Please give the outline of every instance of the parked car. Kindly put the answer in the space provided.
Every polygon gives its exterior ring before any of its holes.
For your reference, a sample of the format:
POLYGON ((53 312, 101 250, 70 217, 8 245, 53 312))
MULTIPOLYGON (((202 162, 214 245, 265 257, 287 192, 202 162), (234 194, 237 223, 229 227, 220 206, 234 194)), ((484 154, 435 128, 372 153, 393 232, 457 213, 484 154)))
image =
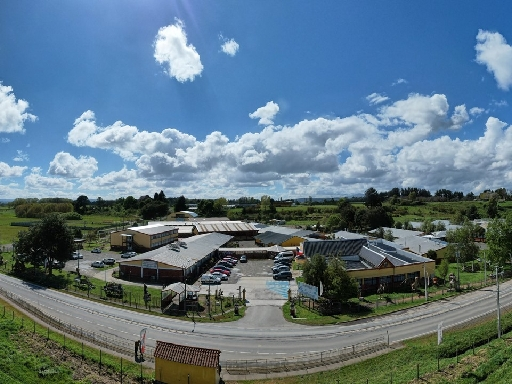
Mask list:
POLYGON ((214 267, 210 269, 210 273, 217 272, 218 272, 228 275, 226 276, 230 276, 231 272, 230 270, 220 267, 214 267))
POLYGON ((281 258, 283 259, 275 260, 274 261, 274 265, 286 265, 290 266, 292 264, 292 260, 281 258))
POLYGON ((229 280, 228 279, 228 275, 219 271, 213 271, 215 272, 211 272, 211 275, 218 277, 223 281, 229 280))
POLYGON ((65 262, 56 260, 54 260, 52 266, 54 268, 61 269, 65 267, 65 262))
POLYGON ((74 251, 72 255, 71 254, 71 259, 75 260, 79 259, 83 259, 83 255, 79 252, 78 251, 74 251))
POLYGON ((105 265, 103 261, 95 261, 93 262, 92 262, 91 266, 97 268, 103 268, 105 265))
POLYGON ((200 280, 202 284, 221 284, 221 279, 218 277, 214 276, 210 274, 205 274, 203 275, 202 275, 200 280))
POLYGON ((281 271, 273 275, 273 279, 276 280, 291 280, 293 279, 291 271, 281 271))
POLYGON ((102 260, 105 265, 115 265, 116 261, 114 258, 105 258, 102 260))
POLYGON ((121 253, 121 258, 126 258, 124 259, 131 258, 137 255, 137 253, 135 252, 126 252, 122 254, 121 253))
POLYGON ((240 262, 242 263, 246 263, 247 261, 247 256, 245 255, 241 255, 240 258, 240 262))
POLYGON ((234 265, 236 265, 238 261, 236 259, 228 258, 230 257, 226 257, 221 260, 222 261, 224 261, 230 263, 234 265))
POLYGON ((290 267, 286 265, 279 265, 272 267, 272 270, 274 274, 282 271, 290 271, 290 267))
POLYGON ((197 301, 198 299, 197 293, 193 291, 187 291, 187 295, 186 297, 187 301, 197 301))
POLYGON ((231 263, 223 262, 219 262, 215 265, 218 266, 220 266, 226 268, 230 270, 233 268, 233 265, 229 264, 231 263))
POLYGON ((93 248, 91 251, 91 253, 101 253, 101 249, 99 248, 93 248))

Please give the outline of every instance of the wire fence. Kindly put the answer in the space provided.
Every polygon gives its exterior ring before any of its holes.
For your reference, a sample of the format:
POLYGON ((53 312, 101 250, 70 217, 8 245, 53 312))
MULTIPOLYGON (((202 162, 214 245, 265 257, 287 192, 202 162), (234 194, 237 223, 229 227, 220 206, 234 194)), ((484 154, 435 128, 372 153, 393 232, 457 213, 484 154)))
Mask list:
POLYGON ((378 337, 361 343, 338 349, 334 349, 277 359, 237 360, 229 360, 223 363, 223 367, 229 374, 234 375, 261 374, 265 374, 300 371, 310 369, 317 367, 330 365, 365 356, 384 349, 388 347, 387 339, 383 336, 378 337))

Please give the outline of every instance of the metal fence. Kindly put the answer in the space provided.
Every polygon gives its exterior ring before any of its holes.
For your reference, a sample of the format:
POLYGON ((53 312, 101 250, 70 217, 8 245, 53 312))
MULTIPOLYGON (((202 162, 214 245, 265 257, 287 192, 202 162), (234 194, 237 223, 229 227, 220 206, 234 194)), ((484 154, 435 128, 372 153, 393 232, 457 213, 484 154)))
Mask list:
POLYGON ((370 354, 384 349, 388 347, 387 339, 383 335, 379 337, 343 348, 330 350, 277 359, 239 360, 228 360, 223 363, 223 367, 230 375, 263 374, 267 374, 283 372, 289 372, 305 370, 321 366, 325 366, 338 363, 370 354))
MULTIPOLYGON (((0 287, 0 293, 20 307, 38 318, 46 324, 62 332, 73 336, 78 339, 88 342, 96 346, 104 348, 124 355, 131 356, 134 354, 134 340, 130 340, 120 337, 114 339, 98 333, 90 331, 69 323, 64 322, 32 305, 16 294, 6 291, 0 287)), ((154 362, 154 348, 146 345, 146 351, 143 358, 147 361, 154 362)))

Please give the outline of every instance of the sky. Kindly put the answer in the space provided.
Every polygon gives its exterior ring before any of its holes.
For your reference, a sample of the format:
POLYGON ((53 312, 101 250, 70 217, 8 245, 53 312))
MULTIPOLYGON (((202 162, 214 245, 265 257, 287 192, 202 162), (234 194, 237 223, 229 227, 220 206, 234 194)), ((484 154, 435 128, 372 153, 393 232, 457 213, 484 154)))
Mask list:
POLYGON ((167 197, 230 199, 268 195, 275 199, 330 198, 360 195, 373 186, 377 191, 413 187, 436 191, 440 189, 478 193, 499 188, 512 189, 512 40, 511 5, 504 1, 310 1, 233 0, 213 1, 55 0, 51 1, 5 0, 0 3, 0 199, 61 197, 75 199, 81 195, 109 200, 130 196, 138 197, 163 191, 167 197))

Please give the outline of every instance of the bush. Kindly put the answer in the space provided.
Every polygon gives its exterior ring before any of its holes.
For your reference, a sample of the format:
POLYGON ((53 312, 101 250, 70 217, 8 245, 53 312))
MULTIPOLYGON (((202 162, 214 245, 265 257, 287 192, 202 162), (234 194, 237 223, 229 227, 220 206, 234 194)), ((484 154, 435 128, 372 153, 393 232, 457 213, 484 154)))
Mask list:
POLYGON ((61 217, 65 219, 66 220, 82 220, 82 216, 79 213, 75 212, 69 212, 61 214, 61 217))

